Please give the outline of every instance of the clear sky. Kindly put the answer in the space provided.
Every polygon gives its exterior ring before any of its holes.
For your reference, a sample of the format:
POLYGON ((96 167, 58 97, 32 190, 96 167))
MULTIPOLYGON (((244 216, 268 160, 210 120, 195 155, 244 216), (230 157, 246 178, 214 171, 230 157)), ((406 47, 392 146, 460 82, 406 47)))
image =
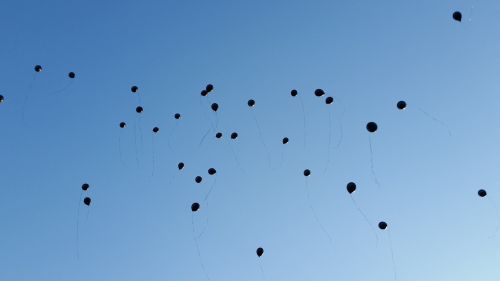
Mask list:
POLYGON ((419 281, 500 280, 500 234, 496 235, 500 198, 499 104, 500 38, 500 2, 483 0, 434 1, 300 1, 290 0, 218 1, 41 1, 5 0, 0 5, 0 93, 6 98, 0 105, 0 277, 1 281, 108 280, 134 281, 249 280, 381 280, 419 281), (352 180, 359 189, 351 196, 367 217, 366 221, 344 188, 352 180), (319 87, 336 101, 330 106, 312 93, 319 87), (380 129, 371 136, 364 127, 368 121, 376 121, 380 129), (203 99, 199 92, 210 82, 216 89, 203 99), (453 20, 451 14, 457 9, 464 13, 461 24, 453 20), (408 109, 399 112, 395 102, 405 99, 408 109), (202 208, 193 215, 189 206, 198 201, 202 208), (376 227, 382 219, 390 225, 385 232, 376 227), (84 195, 93 198, 90 207, 82 204, 84 195), (212 102, 220 104, 216 115, 209 109, 212 102), (476 192, 483 187, 489 195, 481 199, 476 192), (257 246, 266 249, 260 260, 256 255, 257 246), (81 184, 90 183, 89 191, 82 195, 81 184), (139 104, 145 108, 140 117, 134 110, 139 104), (228 136, 235 130, 240 136, 233 142, 228 136), (209 167, 217 168, 216 176, 206 174, 209 167), (33 66, 41 64, 44 71, 35 74, 33 66), (313 171, 306 183, 302 170, 313 171), (224 133, 223 139, 215 139, 215 129, 224 133), (253 109, 246 104, 251 97, 257 102, 253 109), (180 160, 187 165, 181 172, 176 169, 180 160), (132 85, 140 87, 137 95, 129 92, 132 85), (284 136, 291 138, 287 146, 280 143, 284 136), (124 130, 117 126, 122 120, 129 124, 124 130), (77 73, 73 81, 66 76, 69 71, 77 73), (298 97, 290 97, 291 89, 298 89, 298 97), (204 177, 201 185, 194 182, 197 175, 204 177), (161 130, 154 136, 151 130, 155 125, 161 130), (177 112, 183 115, 179 121, 172 118, 177 112))

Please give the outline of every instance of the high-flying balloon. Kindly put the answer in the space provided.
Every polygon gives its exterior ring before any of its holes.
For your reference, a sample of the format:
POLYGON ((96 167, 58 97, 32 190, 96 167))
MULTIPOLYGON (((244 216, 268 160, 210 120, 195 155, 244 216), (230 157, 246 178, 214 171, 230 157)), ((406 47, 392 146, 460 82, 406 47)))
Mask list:
POLYGON ((298 91, 296 89, 292 89, 290 93, 291 96, 294 97, 298 95, 298 91))
POLYGON ((152 131, 155 133, 158 133, 159 132, 159 128, 158 127, 154 127, 152 131))
POLYGON ((216 103, 212 103, 211 108, 214 112, 217 112, 219 107, 220 106, 216 103))
POLYGON ((183 170, 185 166, 186 165, 182 162, 179 162, 178 165, 178 170, 183 170))
POLYGON ((177 113, 175 113, 174 116, 175 119, 179 120, 181 118, 181 114, 177 113))
POLYGON ((134 86, 131 87, 131 92, 133 93, 137 93, 139 89, 138 87, 134 85, 134 86))
POLYGON ((195 212, 199 210, 200 208, 200 204, 196 202, 192 204, 191 207, 192 212, 195 212))
POLYGON ((486 190, 482 189, 478 190, 478 195, 481 197, 485 197, 487 194, 486 190))
POLYGON ((260 257, 264 254, 264 249, 260 247, 256 250, 256 253, 259 258, 260 257))
POLYGON ((142 113, 143 111, 143 107, 141 106, 137 106, 136 109, 137 114, 138 113, 142 113))
POLYGON ((284 137, 282 140, 283 145, 284 144, 287 144, 289 142, 289 138, 288 137, 284 137))
POLYGON ((452 16, 455 21, 461 22, 462 20, 462 13, 458 11, 455 11, 452 16))
POLYGON ((406 109, 407 105, 405 101, 399 101, 397 104, 397 108, 400 110, 402 110, 406 109))
POLYGON ((310 176, 311 172, 309 169, 305 169, 303 173, 305 177, 306 175, 306 177, 310 176))
POLYGON ((351 194, 355 192, 356 190, 356 184, 353 182, 349 182, 346 186, 346 188, 349 194, 351 194))
POLYGON ((37 72, 41 72, 43 69, 41 65, 35 65, 34 70, 37 72))
POLYGON ((223 134, 221 132, 217 132, 215 136, 218 140, 219 139, 222 138, 223 134))
POLYGON ((208 170, 208 174, 211 175, 215 175, 216 173, 216 169, 214 168, 209 168, 208 170))
POLYGON ((314 96, 320 97, 324 95, 325 95, 325 94, 324 90, 320 89, 316 89, 314 93, 316 95, 314 96))
POLYGON ((237 138, 238 137, 238 133, 237 132, 233 132, 232 134, 231 132, 231 139, 233 139, 233 140, 237 138))
POLYGON ((195 179, 196 184, 197 183, 201 183, 202 181, 202 177, 200 176, 196 176, 195 179))
POLYGON ((211 84, 207 84, 205 89, 207 93, 210 93, 214 88, 215 87, 211 84))
POLYGON ((125 128, 126 127, 126 123, 124 122, 120 122, 119 127, 121 128, 125 128))
POLYGON ((76 76, 77 75, 73 72, 69 72, 68 75, 68 76, 70 79, 74 79, 76 76))
POLYGON ((367 132, 373 133, 377 131, 378 127, 378 125, 374 122, 369 122, 368 124, 367 122, 366 129, 369 131, 367 132))
POLYGON ((379 229, 384 230, 388 227, 388 224, 386 222, 382 221, 378 224, 379 229))
POLYGON ((3 103, 4 101, 4 96, 2 95, 0 95, 0 103, 3 103))
POLYGON ((247 101, 247 103, 249 107, 254 107, 255 105, 255 100, 251 99, 247 101))
POLYGON ((330 96, 325 99, 325 103, 328 105, 332 104, 334 101, 333 97, 330 96))
POLYGON ((83 201, 84 204, 88 206, 91 204, 91 198, 89 197, 85 197, 83 201))
POLYGON ((83 183, 85 184, 82 184, 81 188, 83 191, 87 191, 89 188, 89 184, 87 183, 83 183))

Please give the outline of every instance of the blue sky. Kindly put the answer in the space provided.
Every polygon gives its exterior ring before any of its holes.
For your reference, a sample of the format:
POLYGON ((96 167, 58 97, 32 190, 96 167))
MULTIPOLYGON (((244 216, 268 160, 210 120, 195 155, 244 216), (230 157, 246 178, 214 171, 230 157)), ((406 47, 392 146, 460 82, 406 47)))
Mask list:
POLYGON ((498 184, 499 95, 500 3, 476 0, 450 1, 129 1, 4 1, 1 5, 0 90, 6 101, 0 105, 1 136, 0 177, 0 280, 208 280, 263 280, 393 280, 395 270, 398 280, 499 280, 500 242, 495 230, 500 222, 498 184), (363 219, 344 188, 352 180, 359 187, 353 198, 369 219, 371 226, 363 219), (319 87, 336 100, 330 107, 312 93, 319 87), (368 121, 378 122, 379 132, 370 136, 364 128, 368 121), (201 100, 200 91, 209 83, 215 84, 214 92, 201 100), (371 231, 381 219, 389 223, 389 231, 371 231), (457 9, 465 15, 461 24, 453 21, 450 15, 457 9), (204 272, 192 237, 202 233, 198 241, 204 272), (409 104, 405 111, 397 111, 395 104, 402 99, 409 104), (189 205, 200 201, 201 210, 192 215, 189 205), (93 197, 91 207, 81 204, 82 196, 93 197), (476 195, 479 188, 487 189, 488 197, 481 199, 476 195), (260 245, 266 251, 259 260, 254 252, 260 245), (214 101, 221 106, 215 115, 209 108, 214 101), (91 187, 83 196, 80 187, 86 181, 91 187), (132 84, 140 88, 138 96, 129 92, 132 84), (217 176, 206 175, 209 167, 217 168, 217 176), (134 112, 137 105, 145 107, 141 117, 134 112), (233 130, 240 134, 235 142, 228 138, 233 130), (371 159, 380 186, 376 185, 371 169, 371 159), (215 140, 214 126, 225 135, 215 140), (183 172, 176 169, 180 160, 187 165, 183 172), (250 110, 246 104, 251 97, 257 104, 250 110), (307 168, 313 173, 306 181, 302 173, 307 168), (35 64, 43 65, 42 73, 32 71, 35 64), (196 175, 204 176, 201 185, 193 182, 196 175), (290 89, 298 89, 299 97, 291 98, 290 89), (76 72, 76 80, 67 78, 68 71, 76 72), (291 142, 284 147, 280 139, 289 137, 291 142), (118 127, 120 121, 128 122, 125 130, 118 127), (155 125, 161 129, 156 136, 151 131, 155 125), (176 112, 183 114, 179 121, 172 117, 176 112))

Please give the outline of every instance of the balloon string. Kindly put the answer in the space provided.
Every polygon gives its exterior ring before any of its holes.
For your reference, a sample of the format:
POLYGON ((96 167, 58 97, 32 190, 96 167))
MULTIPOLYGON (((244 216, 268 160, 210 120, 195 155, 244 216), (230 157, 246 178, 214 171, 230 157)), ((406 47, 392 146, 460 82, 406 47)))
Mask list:
POLYGON ((155 170, 155 163, 156 165, 155 157, 156 153, 155 144, 155 137, 153 134, 152 139, 152 176, 154 176, 155 170))
POLYGON ((200 265, 202 269, 207 280, 210 280, 210 278, 208 274, 202 259, 201 253, 198 241, 195 235, 194 214, 193 216, 193 212, 191 216, 192 220, 193 238, 196 247, 197 253, 199 259, 200 265))
POLYGON ((330 110, 329 112, 329 122, 328 124, 329 128, 328 137, 327 156, 327 161, 323 172, 325 175, 330 165, 331 159, 331 148, 332 122, 332 115, 330 110))
POLYGON ((174 133, 175 132, 178 125, 178 123, 176 122, 173 129, 171 131, 168 137, 168 141, 167 143, 170 150, 171 151, 173 151, 171 143, 172 139, 173 139, 174 133))
POLYGON ((246 174, 245 171, 242 166, 239 160, 239 158, 236 153, 233 147, 233 144, 230 143, 230 148, 236 163, 238 167, 243 174, 246 174))
POLYGON ((73 81, 69 81, 68 83, 61 88, 57 90, 50 92, 49 92, 44 95, 55 95, 59 94, 64 91, 68 88, 73 84, 73 81))
POLYGON ((118 138, 118 146, 120 161, 126 168, 127 166, 124 160, 123 159, 122 150, 121 135, 121 131, 118 138))
POLYGON ((211 194, 216 185, 217 181, 217 179, 215 178, 210 188, 204 198, 204 202, 206 202, 211 194))
POLYGON ((496 237, 498 232, 500 228, 500 216, 497 205, 493 199, 492 198, 488 198, 488 200, 487 200, 490 204, 494 210, 496 218, 497 218, 497 224, 493 233, 488 237, 491 239, 495 238, 496 237))
POLYGON ((371 136, 367 137, 369 138, 370 158, 370 163, 372 176, 376 185, 379 187, 377 188, 381 188, 381 186, 379 182, 378 178, 375 171, 374 164, 374 155, 372 145, 372 141, 371 136))
POLYGON ((376 240, 376 247, 378 247, 379 239, 375 229, 372 224, 368 217, 362 210, 357 203, 352 195, 350 193, 350 197, 355 207, 360 214, 361 214, 365 221, 367 223, 374 235, 376 240))
POLYGON ((258 121, 252 110, 251 113, 255 122, 257 129, 258 129, 259 137, 261 141, 265 151, 267 160, 269 167, 271 167, 271 160, 270 153, 267 146, 265 141, 263 137, 262 131, 258 121))
POLYGON ((262 280, 267 280, 266 277, 262 263, 260 259, 260 258, 259 256, 259 260, 258 262, 260 269, 262 277, 262 280))
POLYGON ((303 134, 304 146, 304 150, 307 146, 307 139, 306 122, 306 116, 305 107, 302 99, 300 95, 299 94, 299 99, 303 115, 303 134))
POLYGON ((36 77, 38 77, 34 74, 32 74, 32 80, 29 85, 28 90, 23 103, 22 112, 22 119, 24 123, 25 117, 25 113, 26 107, 28 103, 28 101, 32 91, 34 83, 36 82, 36 77))
POLYGON ((83 191, 82 192, 81 190, 80 195, 78 202, 77 212, 76 229, 76 255, 78 261, 79 259, 79 227, 80 209, 80 205, 82 201, 83 191))
POLYGON ((390 230, 386 233, 388 233, 389 243, 390 250, 391 254, 391 258, 393 267, 394 279, 395 281, 399 280, 397 278, 397 269, 394 255, 394 251, 393 248, 391 235, 390 230))
POLYGON ((452 133, 449 127, 446 123, 439 119, 433 116, 419 107, 417 107, 418 110, 426 116, 435 122, 446 128, 447 132, 448 130, 448 134, 451 138, 452 134, 452 133))
POLYGON ((138 169, 139 167, 139 161, 138 152, 137 135, 137 119, 139 118, 136 118, 134 124, 134 144, 136 162, 138 169))
POLYGON ((332 237, 321 222, 311 202, 310 196, 309 185, 307 180, 306 178, 305 190, 306 188, 307 201, 312 214, 315 220, 324 233, 328 238, 330 243, 333 243, 333 241, 332 237))
POLYGON ((340 146, 343 140, 343 129, 342 118, 345 113, 345 107, 342 105, 343 110, 339 118, 337 119, 339 124, 340 134, 339 139, 337 143, 335 148, 341 147, 340 146))
POLYGON ((208 135, 210 132, 212 128, 208 128, 207 132, 204 134, 199 143, 198 147, 200 148, 202 145, 205 139, 208 135))

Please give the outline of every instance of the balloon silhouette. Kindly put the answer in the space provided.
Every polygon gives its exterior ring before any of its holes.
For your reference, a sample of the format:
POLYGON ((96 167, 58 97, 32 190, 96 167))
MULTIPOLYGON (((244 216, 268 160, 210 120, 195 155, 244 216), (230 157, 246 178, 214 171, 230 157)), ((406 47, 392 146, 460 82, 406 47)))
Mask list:
POLYGON ((88 206, 91 204, 91 198, 89 197, 85 197, 83 201, 84 204, 88 206))
POLYGON ((374 122, 369 122, 368 124, 367 122, 366 129, 369 131, 367 132, 373 133, 377 131, 378 127, 378 125, 374 122))
POLYGON ((328 105, 332 104, 334 101, 333 97, 329 97, 331 96, 327 97, 325 100, 325 103, 328 105))
POLYGON ((81 188, 82 188, 83 191, 87 191, 89 187, 89 184, 88 183, 84 183, 81 188))
POLYGON ((291 90, 290 94, 293 98, 294 97, 298 95, 298 91, 296 89, 292 89, 294 90, 291 90))
POLYGON ((35 65, 34 70, 37 72, 41 72, 43 69, 41 65, 35 65))
POLYGON ((211 108, 214 112, 217 112, 219 107, 220 106, 216 103, 212 103, 211 108))
POLYGON ((212 168, 209 168, 208 170, 208 174, 211 175, 215 175, 216 173, 216 169, 212 168))
POLYGON ((143 111, 143 107, 141 106, 137 106, 136 109, 137 114, 138 113, 142 113, 143 111))
POLYGON ((195 212, 199 210, 200 206, 200 204, 196 202, 192 204, 191 207, 192 212, 195 212))
POLYGON ((68 76, 70 79, 74 79, 76 76, 77 75, 73 72, 69 72, 68 75, 68 76))
POLYGON ((133 93, 137 93, 139 89, 138 87, 134 85, 134 86, 131 87, 131 92, 133 93))
POLYGON ((388 227, 387 223, 383 221, 380 221, 378 225, 379 229, 384 230, 388 227))
POLYGON ((407 105, 405 101, 399 101, 397 104, 397 108, 400 110, 402 110, 406 109, 407 105))
POLYGON ((231 134, 231 139, 235 140, 238 136, 238 133, 234 132, 232 133, 231 134))
POLYGON ((326 94, 325 93, 322 89, 316 89, 314 93, 316 95, 314 96, 320 97, 326 94))
POLYGON ((216 136, 217 140, 218 139, 222 138, 223 134, 221 132, 217 132, 215 136, 216 136))
POLYGON ((215 87, 211 84, 209 84, 205 87, 207 88, 205 89, 207 93, 210 93, 214 88, 215 87))
POLYGON ((455 21, 461 22, 462 20, 462 16, 461 12, 457 11, 455 11, 452 16, 455 21))
POLYGON ((247 103, 249 107, 254 107, 255 105, 255 101, 253 99, 249 99, 247 103))
POLYGON ((202 177, 200 176, 196 176, 195 179, 196 184, 197 183, 201 183, 202 181, 202 177))
POLYGON ((182 117, 181 116, 179 113, 175 113, 174 118, 178 120, 182 117))
POLYGON ((124 122, 120 122, 119 127, 121 128, 125 128, 126 127, 126 123, 124 122))
POLYGON ((185 166, 186 165, 182 162, 179 162, 178 164, 178 168, 179 170, 183 170, 185 166))
POLYGON ((201 96, 207 96, 208 92, 206 90, 202 90, 201 92, 201 96))
POLYGON ((481 197, 484 197, 488 194, 487 193, 484 189, 481 189, 478 191, 478 195, 481 197))
POLYGON ((159 128, 158 127, 154 127, 152 131, 155 133, 159 132, 159 128))
POLYGON ((355 192, 356 190, 356 184, 353 182, 349 182, 346 187, 347 190, 349 194, 351 194, 355 192))
POLYGON ((259 258, 260 257, 264 254, 264 249, 260 247, 256 250, 256 253, 259 258))
POLYGON ((4 101, 4 96, 2 95, 0 95, 0 103, 3 103, 4 101))
POLYGON ((288 137, 284 137, 282 141, 283 144, 287 144, 289 142, 289 138, 288 137))
POLYGON ((305 169, 307 170, 304 170, 303 174, 305 174, 303 175, 307 177, 310 176, 311 172, 309 169, 305 169))

